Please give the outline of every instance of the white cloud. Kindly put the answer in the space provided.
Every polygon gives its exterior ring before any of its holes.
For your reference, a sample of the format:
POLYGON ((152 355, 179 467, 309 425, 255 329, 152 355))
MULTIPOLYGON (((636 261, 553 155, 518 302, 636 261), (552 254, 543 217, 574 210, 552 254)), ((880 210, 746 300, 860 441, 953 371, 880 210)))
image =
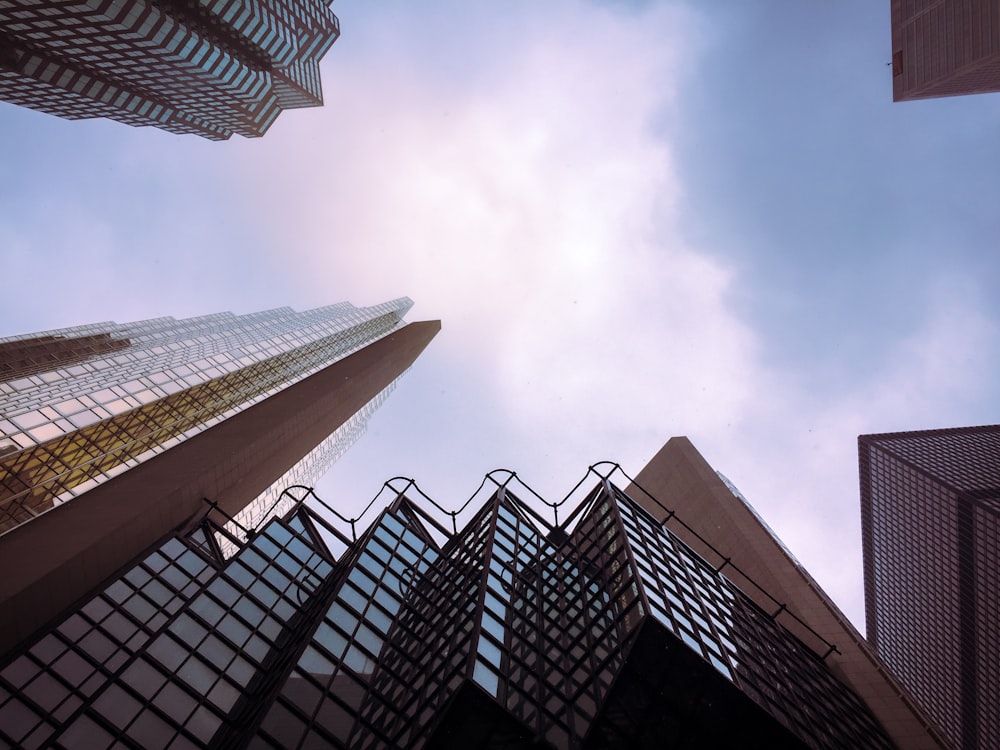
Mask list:
POLYGON ((419 20, 393 17, 393 33, 354 28, 372 44, 351 49, 349 61, 332 53, 324 84, 338 102, 315 118, 298 120, 280 135, 302 142, 305 160, 270 164, 281 185, 309 173, 307 194, 263 195, 265 202, 277 200, 287 218, 274 228, 294 259, 312 269, 317 283, 351 289, 351 296, 377 299, 407 292, 417 300, 416 316, 441 316, 446 328, 436 346, 446 348, 456 364, 455 376, 492 380, 496 408, 527 435, 559 435, 575 467, 599 453, 633 458, 647 454, 659 437, 695 421, 716 426, 730 419, 748 397, 753 336, 724 306, 731 275, 722 265, 688 248, 673 219, 679 193, 670 144, 652 125, 670 118, 683 62, 694 57, 695 19, 667 7, 632 13, 564 1, 544 6, 526 4, 494 17, 481 39, 469 33, 435 42, 450 47, 427 59, 406 56, 422 29, 419 20), (470 74, 455 74, 441 59, 467 59, 470 74), (572 436, 590 436, 580 445, 572 436))
POLYGON ((971 357, 990 335, 971 307, 938 305, 911 342, 886 342, 898 365, 881 372, 856 372, 857 385, 841 394, 818 393, 800 368, 778 372, 761 359, 760 337, 726 303, 737 278, 721 261, 690 245, 677 226, 678 197, 683 193, 668 132, 652 125, 671 121, 683 66, 697 65, 698 19, 668 7, 629 12, 568 2, 512 6, 484 21, 469 9, 456 9, 463 34, 447 37, 415 8, 398 7, 344 30, 361 38, 339 52, 335 46, 323 73, 328 105, 321 111, 285 114, 249 167, 236 170, 245 187, 237 194, 262 216, 262 231, 311 282, 313 296, 367 303, 407 293, 418 302, 412 318, 441 317, 445 328, 418 368, 435 371, 436 382, 421 379, 421 394, 404 384, 373 421, 373 433, 339 463, 329 484, 340 497, 369 497, 386 477, 408 473, 447 504, 470 493, 486 469, 509 465, 550 498, 570 488, 589 463, 610 457, 635 473, 669 435, 688 434, 711 462, 732 478, 856 622, 861 622, 860 561, 855 436, 862 432, 951 422, 950 408, 969 384, 945 364, 971 357))

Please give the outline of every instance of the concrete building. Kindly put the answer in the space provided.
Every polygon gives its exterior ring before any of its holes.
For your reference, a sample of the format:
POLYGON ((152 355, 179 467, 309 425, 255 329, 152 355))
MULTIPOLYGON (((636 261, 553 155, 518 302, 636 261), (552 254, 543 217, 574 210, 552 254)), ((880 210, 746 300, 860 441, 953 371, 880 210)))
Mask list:
POLYGON ((868 639, 879 655, 948 735, 955 747, 966 749, 1000 747, 1000 425, 860 436, 859 447, 868 639))
MULTIPOLYGON (((662 508, 709 495, 739 523, 758 519, 683 439, 674 439, 625 493, 613 481, 617 467, 594 466, 594 487, 581 498, 552 503, 539 499, 510 472, 491 472, 482 491, 454 513, 429 499, 408 479, 386 483, 383 508, 367 521, 347 519, 303 488, 289 490, 297 502, 248 539, 232 536, 238 552, 226 559, 209 540, 226 531, 216 510, 205 508, 191 523, 162 539, 0 660, 0 738, 21 746, 86 747, 419 748, 904 748, 943 747, 900 698, 883 695, 875 658, 848 679, 846 644, 826 641, 796 609, 761 606, 769 580, 758 580, 732 556, 708 541, 687 527, 685 534, 708 553, 702 555, 673 529, 679 516, 662 508), (652 493, 656 483, 673 486, 682 496, 652 493), (661 476, 667 465, 677 481, 661 476)), ((765 529, 763 557, 777 570, 790 563, 773 556, 774 539, 765 529)))

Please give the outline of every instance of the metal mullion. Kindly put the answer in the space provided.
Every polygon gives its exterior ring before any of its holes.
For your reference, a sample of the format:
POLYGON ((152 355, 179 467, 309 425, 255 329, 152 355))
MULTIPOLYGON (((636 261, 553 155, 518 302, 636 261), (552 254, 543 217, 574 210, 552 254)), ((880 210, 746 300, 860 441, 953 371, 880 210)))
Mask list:
MULTIPOLYGON (((265 613, 264 617, 272 617, 281 625, 283 633, 290 634, 294 647, 279 651, 277 642, 259 632, 258 626, 250 624, 235 608, 239 600, 231 606, 222 605, 229 615, 233 615, 250 629, 252 635, 262 639, 269 650, 260 663, 255 659, 251 662, 255 669, 254 679, 260 696, 252 706, 248 704, 248 695, 244 692, 224 718, 225 733, 231 743, 241 744, 258 732, 269 708, 279 696, 289 677, 297 669, 298 661, 309 645, 319 646, 321 655, 329 653, 320 642, 313 643, 316 631, 325 618, 325 614, 350 571, 340 571, 338 565, 334 564, 326 578, 320 576, 320 582, 304 604, 300 606, 287 622, 276 616, 273 609, 265 606, 245 589, 239 593, 252 601, 265 613), (249 724, 241 729, 234 720, 241 712, 249 724), (276 658, 277 664, 271 663, 276 658)), ((329 661, 337 667, 331 678, 342 668, 341 660, 330 655, 329 661)), ((318 575, 313 567, 303 564, 301 569, 304 574, 318 575)), ((313 718, 306 717, 304 723, 307 728, 312 726, 313 718)), ((292 586, 299 580, 296 576, 289 576, 292 586)), ((254 571, 256 580, 264 580, 261 574, 254 571)), ((294 529, 289 528, 294 538, 300 536, 294 529)), ((279 592, 279 597, 285 598, 283 592, 279 592)), ((319 684, 317 680, 310 678, 311 682, 319 684)), ((325 687, 320 686, 321 692, 325 692, 325 687)), ((281 550, 287 545, 278 545, 281 550)), ((244 654, 240 648, 237 653, 244 654)))
MULTIPOLYGON (((405 501, 407 509, 412 511, 424 521, 430 524, 433 528, 441 533, 446 539, 450 539, 454 532, 448 530, 419 506, 414 503, 409 502, 404 496, 400 496, 403 501, 405 501)), ((425 537, 424 541, 437 551, 439 546, 425 530, 421 529, 419 536, 425 537)))
POLYGON ((609 510, 613 518, 612 526, 620 536, 623 542, 622 546, 631 578, 635 582, 638 593, 637 599, 645 609, 643 616, 651 610, 648 599, 638 566, 632 548, 632 541, 629 537, 624 522, 618 509, 618 499, 612 485, 606 480, 603 484, 604 490, 608 496, 609 510))
MULTIPOLYGON (((311 521, 315 524, 317 522, 325 529, 332 534, 347 547, 345 553, 351 549, 356 542, 349 539, 321 516, 310 509, 304 503, 302 506, 307 512, 311 521)), ((336 563, 337 561, 330 550, 326 549, 326 553, 330 555, 330 561, 336 563)), ((315 546, 310 539, 309 546, 315 546)), ((322 547, 326 548, 327 546, 324 542, 322 547)), ((317 534, 317 540, 322 541, 317 534)))
MULTIPOLYGON (((465 669, 467 679, 472 680, 475 666, 478 656, 478 641, 482 634, 482 620, 485 607, 485 595, 489 587, 488 581, 492 570, 491 566, 494 556, 495 538, 497 531, 497 519, 499 508, 505 497, 505 488, 500 488, 483 508, 488 511, 482 515, 480 523, 486 523, 477 527, 477 532, 473 538, 478 538, 483 533, 485 543, 479 557, 482 563, 482 571, 479 575, 472 621, 473 627, 470 637, 471 648, 465 669)), ((501 649, 501 664, 504 663, 505 652, 509 647, 509 640, 508 628, 505 616, 504 629, 504 643, 501 649)), ((472 570, 469 578, 474 581, 477 576, 474 568, 476 561, 475 557, 470 566, 472 570)), ((506 694, 506 680, 500 680, 503 684, 503 693, 506 694)), ((511 592, 514 574, 511 570, 511 592)), ((500 574, 501 588, 504 582, 500 574)), ((505 566, 498 560, 501 567, 505 566)))
MULTIPOLYGON (((420 587, 412 587, 409 594, 402 601, 389 632, 386 636, 376 669, 379 682, 385 684, 387 677, 391 679, 390 686, 398 685, 402 680, 403 673, 416 669, 421 671, 420 662, 411 655, 412 649, 407 647, 416 642, 424 640, 420 633, 431 618, 431 613, 440 606, 438 600, 449 593, 434 585, 429 594, 420 587), (405 617, 407 608, 417 617, 405 617), (397 658, 386 658, 390 653, 397 658), (407 601, 413 595, 417 600, 407 601)), ((419 691, 408 690, 403 693, 403 703, 396 702, 393 713, 400 725, 393 735, 378 732, 387 741, 407 730, 413 719, 406 717, 409 711, 417 712, 426 701, 426 697, 433 694, 425 684, 419 691)), ((373 682, 368 689, 375 690, 382 703, 390 703, 387 694, 373 682)), ((445 581, 452 590, 452 599, 457 588, 451 577, 445 581)), ((365 726, 372 727, 371 722, 358 714, 358 720, 365 726)), ((426 680, 436 682, 436 677, 426 676, 426 680)), ((425 651, 433 661, 435 654, 425 651)), ((402 542, 401 538, 396 538, 396 547, 402 542)))
POLYGON ((580 518, 578 525, 583 522, 584 518, 589 514, 600 498, 600 485, 586 495, 584 499, 570 514, 563 522, 560 526, 560 528, 568 529, 578 515, 580 518))

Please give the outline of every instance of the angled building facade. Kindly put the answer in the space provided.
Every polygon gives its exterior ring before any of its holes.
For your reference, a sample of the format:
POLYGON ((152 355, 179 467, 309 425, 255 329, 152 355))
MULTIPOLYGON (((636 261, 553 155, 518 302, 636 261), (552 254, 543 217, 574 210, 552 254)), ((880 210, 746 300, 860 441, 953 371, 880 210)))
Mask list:
POLYGON ((157 546, 77 608, 6 659, 0 671, 0 736, 21 747, 252 748, 630 748, 634 747, 889 748, 894 746, 868 707, 814 652, 608 480, 603 478, 562 525, 550 526, 512 492, 507 478, 459 532, 441 525, 410 497, 412 484, 395 491, 388 506, 357 540, 347 536, 313 505, 296 505, 282 518, 272 520, 228 560, 211 543, 222 529, 209 520, 157 546))
POLYGON ((775 613, 775 619, 820 655, 833 671, 865 701, 898 747, 916 750, 953 747, 949 737, 886 666, 875 651, 806 570, 785 547, 740 492, 702 456, 686 437, 672 437, 625 490, 666 526, 713 565, 724 570, 727 577, 768 611, 775 613))
POLYGON ((339 21, 323 0, 213 0, 191 4, 182 0, 8 0, 0 3, 0 99, 70 119, 105 117, 136 126, 155 126, 171 132, 195 134, 218 141, 235 134, 251 137, 263 135, 283 109, 322 105, 319 62, 339 35, 339 21))
POLYGON ((1000 438, 1000 425, 860 436, 859 447, 868 639, 882 658, 948 734, 955 747, 966 749, 1000 747, 1000 438))
POLYGON ((1000 8, 994 0, 890 0, 892 54, 893 100, 900 101, 1000 91, 1000 8))
MULTIPOLYGON (((105 323, 0 339, 0 496, 0 533, 86 492, 145 459, 158 454, 403 326, 403 317, 413 302, 402 299, 364 309, 345 303, 299 313, 287 308, 240 316, 224 313, 182 320, 167 317, 126 324, 105 323)), ((317 471, 304 472, 306 466, 324 467, 343 449, 349 429, 323 442, 303 463, 274 485, 281 488, 320 475, 317 471)), ((238 518, 246 526, 253 527, 275 492, 270 491, 238 518)))
MULTIPOLYGON (((23 572, 0 581, 0 607, 18 615, 0 622, 0 645, 19 639, 58 610, 58 603, 73 601, 160 538, 199 513, 208 499, 233 520, 233 528, 253 530, 271 515, 284 513, 279 490, 290 484, 313 481, 362 433, 366 420, 439 329, 439 323, 404 323, 403 316, 413 303, 404 298, 364 309, 345 303, 299 313, 287 308, 240 316, 225 313, 184 320, 163 318, 122 325, 105 323, 0 340, 0 563, 23 572)), ((235 551, 225 535, 219 537, 225 551, 235 551)))

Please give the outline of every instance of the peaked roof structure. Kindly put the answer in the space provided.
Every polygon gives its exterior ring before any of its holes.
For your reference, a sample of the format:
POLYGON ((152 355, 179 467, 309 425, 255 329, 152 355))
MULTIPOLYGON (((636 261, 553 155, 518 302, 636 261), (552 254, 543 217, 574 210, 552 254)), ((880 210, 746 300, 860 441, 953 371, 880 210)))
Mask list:
POLYGON ((423 497, 412 481, 386 483, 390 502, 365 531, 314 495, 243 539, 231 534, 220 506, 206 507, 204 519, 164 541, 0 666, 0 739, 16 745, 29 741, 59 747, 141 747, 540 748, 728 747, 757 748, 890 748, 895 747, 863 700, 839 678, 829 664, 595 468, 597 484, 577 505, 518 499, 512 472, 492 472, 486 498, 450 513, 423 497), (215 540, 222 533, 240 550, 224 557, 215 540), (541 515, 546 505, 564 518, 550 524, 541 515))
POLYGON ((879 655, 959 748, 992 748, 1000 746, 1000 583, 1000 424, 858 436, 867 635, 879 655))
POLYGON ((175 133, 191 133, 213 140, 223 140, 235 133, 248 137, 262 136, 284 109, 322 105, 319 62, 340 34, 339 21, 323 0, 290 0, 278 3, 267 0, 206 0, 197 3, 180 0, 38 0, 0 4, 0 99, 70 119, 105 117, 136 126, 153 126, 175 133))

